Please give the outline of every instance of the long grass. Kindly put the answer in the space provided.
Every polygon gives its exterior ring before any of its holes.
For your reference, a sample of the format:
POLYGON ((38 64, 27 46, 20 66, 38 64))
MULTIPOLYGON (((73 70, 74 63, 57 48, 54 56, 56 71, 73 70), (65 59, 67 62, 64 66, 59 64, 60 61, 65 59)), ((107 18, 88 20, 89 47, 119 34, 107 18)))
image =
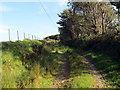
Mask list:
POLYGON ((45 48, 43 47, 43 43, 42 41, 34 40, 23 40, 25 41, 8 42, 3 42, 2 49, 2 55, 1 59, 2 63, 2 88, 42 88, 40 87, 45 88, 51 85, 52 85, 53 80, 52 82, 53 77, 48 73, 47 75, 46 72, 46 68, 48 64, 47 60, 45 60, 49 58, 46 58, 49 53, 50 53, 49 48, 45 48))

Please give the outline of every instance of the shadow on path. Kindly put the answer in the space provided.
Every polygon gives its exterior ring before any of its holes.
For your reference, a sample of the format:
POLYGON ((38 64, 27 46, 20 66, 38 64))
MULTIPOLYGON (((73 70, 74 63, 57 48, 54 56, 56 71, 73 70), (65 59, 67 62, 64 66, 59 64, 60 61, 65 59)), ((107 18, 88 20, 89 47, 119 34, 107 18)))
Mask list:
POLYGON ((104 79, 102 75, 100 73, 95 67, 94 64, 93 64, 91 59, 83 55, 81 55, 86 62, 86 63, 88 66, 90 74, 92 74, 94 78, 96 81, 96 82, 93 87, 94 88, 103 88, 107 87, 107 84, 106 84, 104 79))
POLYGON ((62 57, 63 58, 62 65, 61 64, 61 69, 60 73, 56 76, 56 80, 55 80, 53 85, 52 88, 68 88, 68 84, 70 81, 69 82, 70 70, 70 62, 68 58, 67 59, 67 55, 66 57, 64 53, 62 57))

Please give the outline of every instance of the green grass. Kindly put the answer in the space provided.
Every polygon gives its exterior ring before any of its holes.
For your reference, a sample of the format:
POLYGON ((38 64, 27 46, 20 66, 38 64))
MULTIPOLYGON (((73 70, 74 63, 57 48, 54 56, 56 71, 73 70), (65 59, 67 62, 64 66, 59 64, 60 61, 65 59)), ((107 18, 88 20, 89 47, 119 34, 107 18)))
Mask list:
POLYGON ((48 58, 50 58, 46 60, 48 60, 47 62, 55 61, 51 63, 50 64, 50 68, 53 64, 55 66, 51 68, 52 72, 52 73, 57 74, 61 73, 60 72, 60 66, 62 63, 63 59, 62 58, 64 54, 70 62, 71 68, 70 74, 70 78, 69 79, 74 81, 64 83, 68 86, 66 87, 75 88, 92 88, 93 86, 96 82, 96 81, 91 74, 88 73, 89 71, 88 67, 84 59, 72 49, 66 46, 56 43, 52 44, 52 49, 51 54, 48 55, 48 58))
POLYGON ((45 88, 51 86, 53 82, 53 77, 50 73, 46 74, 46 69, 50 63, 55 62, 52 60, 48 62, 46 61, 49 59, 48 57, 51 51, 49 48, 50 47, 44 46, 43 48, 44 43, 42 41, 34 40, 23 40, 25 41, 8 42, 3 42, 2 45, 2 55, 0 59, 1 59, 0 61, 2 61, 2 87, 5 88, 38 88, 43 87, 45 88))
POLYGON ((19 75, 21 75, 21 73, 25 71, 25 67, 23 65, 22 67, 22 63, 17 56, 16 59, 14 59, 12 54, 9 52, 2 52, 2 58, 1 56, 2 62, 2 87, 5 88, 11 88, 9 87, 14 88, 18 87, 16 85, 16 80, 19 75))
MULTIPOLYGON (((56 77, 54 77, 60 73, 61 66, 63 59, 63 55, 67 56, 68 60, 69 59, 71 67, 70 78, 68 78, 74 80, 70 82, 70 86, 68 87, 75 88, 92 88, 96 81, 90 73, 89 75, 89 70, 87 65, 84 59, 72 49, 68 47, 55 42, 49 45, 46 45, 45 42, 36 40, 22 40, 24 41, 8 42, 3 42, 2 51, 1 62, 2 60, 2 87, 5 88, 51 88, 52 85, 56 77)), ((112 86, 113 87, 119 87, 120 79, 120 71, 119 73, 120 68, 120 64, 109 57, 99 53, 94 53, 86 52, 85 55, 92 58, 93 60, 93 62, 96 66, 101 72, 106 79, 112 86)))
POLYGON ((116 88, 120 88, 120 63, 115 60, 111 58, 109 58, 111 57, 104 54, 99 53, 87 52, 85 53, 84 54, 92 59, 92 61, 95 65, 101 72, 102 75, 104 76, 110 87, 116 88))
POLYGON ((84 73, 79 76, 77 76, 71 79, 73 79, 72 85, 72 88, 93 88, 93 84, 94 85, 96 81, 95 80, 91 74, 84 73))
POLYGON ((40 88, 51 88, 51 87, 53 84, 54 77, 50 76, 49 77, 41 78, 42 83, 41 81, 40 84, 40 88))
POLYGON ((64 49, 67 47, 62 48, 64 47, 58 48, 59 45, 55 43, 55 48, 54 46, 52 51, 52 47, 50 45, 46 45, 44 41, 32 40, 31 40, 26 39, 22 41, 10 42, 2 42, 2 59, 1 57, 2 65, 2 86, 4 88, 47 88, 51 87, 55 78, 55 74, 56 75, 60 73, 60 67, 62 63, 61 64, 62 58, 62 54, 68 49, 64 49))
POLYGON ((67 51, 66 54, 67 55, 69 60, 70 60, 71 71, 70 74, 70 78, 72 81, 69 87, 74 88, 93 88, 94 84, 95 86, 96 81, 93 76, 94 75, 90 74, 89 69, 88 63, 87 65, 86 62, 83 57, 76 53, 77 52, 71 51, 67 51))
MULTIPOLYGON (((71 69, 70 74, 70 78, 68 80, 72 81, 70 82, 66 82, 65 85, 67 85, 68 88, 95 88, 94 85, 96 85, 97 82, 96 79, 95 80, 92 74, 90 74, 89 69, 89 67, 86 63, 86 62, 83 57, 76 53, 77 52, 72 49, 66 46, 58 44, 57 46, 57 44, 55 45, 54 46, 53 52, 52 50, 53 56, 51 57, 54 57, 54 54, 58 53, 59 54, 57 55, 62 54, 58 52, 61 51, 63 52, 61 53, 65 55, 70 62, 71 69)), ((58 59, 56 56, 57 60, 56 58, 55 62, 56 60, 59 64, 63 64, 62 63, 61 61, 57 61, 58 59)), ((60 57, 59 59, 61 58, 63 57, 60 57)))

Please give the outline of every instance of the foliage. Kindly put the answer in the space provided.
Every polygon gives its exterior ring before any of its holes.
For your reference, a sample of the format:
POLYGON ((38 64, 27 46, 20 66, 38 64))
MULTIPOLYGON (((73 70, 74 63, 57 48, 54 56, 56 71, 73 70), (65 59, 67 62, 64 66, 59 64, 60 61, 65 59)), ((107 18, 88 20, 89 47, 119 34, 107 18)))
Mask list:
POLYGON ((73 80, 72 84, 72 88, 93 88, 94 83, 95 85, 95 80, 91 74, 85 73, 80 76, 74 77, 73 80), (89 77, 89 78, 88 79, 88 77, 89 77))
POLYGON ((111 56, 117 60, 119 61, 120 55, 120 47, 119 49, 120 43, 119 44, 120 39, 120 35, 115 32, 112 32, 102 35, 97 36, 91 39, 88 39, 82 38, 68 41, 63 44, 65 44, 73 48, 79 48, 81 50, 87 50, 85 51, 91 50, 95 52, 100 52, 105 53, 111 56))
POLYGON ((61 18, 57 23, 62 27, 59 27, 60 37, 63 42, 68 40, 77 39, 82 37, 86 37, 91 38, 100 34, 102 34, 106 33, 110 30, 110 26, 114 24, 116 21, 116 12, 117 11, 113 10, 112 5, 109 4, 111 3, 99 2, 69 2, 69 4, 70 8, 66 10, 64 10, 61 14, 57 15, 61 18))
MULTIPOLYGON (((97 68, 98 68, 100 72, 101 70, 101 74, 104 76, 105 80, 111 85, 108 87, 112 87, 116 88, 120 87, 119 82, 120 78, 119 76, 120 64, 119 66, 120 59, 119 61, 120 55, 120 50, 119 46, 120 46, 119 40, 120 36, 115 32, 109 32, 109 33, 102 35, 97 36, 91 39, 87 39, 83 38, 72 40, 65 42, 64 44, 71 47, 72 48, 76 49, 78 53, 88 56, 93 59, 94 60, 92 60, 96 67, 97 68), (91 51, 90 52, 84 53, 82 53, 87 51, 91 51), (84 52, 81 52, 82 51, 84 52)), ((75 64, 77 64, 76 66, 77 68, 78 63, 75 64)), ((79 60, 75 61, 78 62, 78 61, 79 60)))
POLYGON ((10 42, 2 42, 2 56, 1 61, 2 59, 2 87, 5 88, 30 88, 49 87, 47 86, 52 85, 52 81, 53 77, 49 74, 46 74, 46 72, 45 68, 48 67, 45 65, 47 64, 46 60, 44 62, 46 55, 44 55, 43 51, 49 53, 49 52, 43 47, 44 43, 43 41, 34 40, 30 40, 26 39, 22 41, 10 42), (46 64, 44 64, 45 62, 46 64), (43 84, 44 82, 44 86, 43 84), (44 81, 45 80, 47 81, 44 81), (47 83, 48 82, 50 83, 47 83))
POLYGON ((95 65, 101 72, 104 77, 106 78, 107 82, 108 83, 110 84, 108 85, 114 86, 112 87, 119 88, 120 86, 120 64, 119 63, 108 56, 104 54, 98 53, 89 52, 85 52, 84 54, 89 57, 92 58, 92 61, 95 65))
POLYGON ((59 35, 60 34, 55 34, 57 35, 53 35, 43 38, 47 40, 48 39, 60 40, 59 35))
POLYGON ((13 88, 17 88, 16 84, 16 80, 18 76, 22 74, 22 72, 26 71, 25 67, 21 65, 23 64, 22 63, 19 58, 19 57, 16 56, 15 58, 17 59, 14 59, 12 53, 10 52, 2 52, 2 58, 1 56, 2 66, 2 87, 5 88, 11 88, 9 87, 13 88))
MULTIPOLYGON (((67 83, 69 88, 92 88, 96 81, 93 77, 89 72, 89 69, 83 57, 76 53, 75 48, 79 50, 90 50, 87 48, 89 44, 90 47, 95 47, 95 44, 90 46, 90 41, 87 40, 89 39, 81 38, 83 39, 78 39, 70 41, 68 41, 64 44, 71 46, 72 47, 74 46, 74 49, 57 42, 52 43, 52 41, 49 45, 44 42, 44 41, 33 40, 28 40, 12 42, 3 42, 2 44, 3 49, 2 53, 3 53, 1 60, 4 62, 2 62, 3 76, 2 83, 4 88, 50 88, 52 85, 56 77, 61 71, 61 66, 63 62, 63 56, 64 54, 69 61, 70 63, 70 75, 69 79, 72 81, 67 83), (23 57, 22 53, 23 55, 24 53, 24 59, 23 57)), ((97 55, 88 54, 84 54, 91 57, 95 59, 94 60, 95 65, 100 69, 106 79, 106 80, 110 82, 110 84, 115 85, 115 87, 119 86, 119 64, 117 64, 117 61, 115 61, 109 58, 109 57, 97 55)), ((93 40, 95 39, 95 41, 101 39, 101 38, 96 37, 93 40)), ((119 37, 115 37, 117 38, 112 39, 113 41, 119 39, 119 37)), ((106 40, 104 39, 102 39, 102 40, 106 40)))

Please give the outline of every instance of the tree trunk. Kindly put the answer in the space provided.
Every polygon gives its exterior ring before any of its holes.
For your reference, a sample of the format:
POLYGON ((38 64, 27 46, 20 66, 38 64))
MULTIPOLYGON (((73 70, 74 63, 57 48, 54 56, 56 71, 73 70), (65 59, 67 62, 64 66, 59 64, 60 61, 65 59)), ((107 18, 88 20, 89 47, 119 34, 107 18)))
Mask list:
POLYGON ((102 18, 101 28, 102 30, 101 29, 101 34, 104 34, 104 30, 105 32, 104 27, 104 12, 102 12, 102 16, 101 20, 102 18))

